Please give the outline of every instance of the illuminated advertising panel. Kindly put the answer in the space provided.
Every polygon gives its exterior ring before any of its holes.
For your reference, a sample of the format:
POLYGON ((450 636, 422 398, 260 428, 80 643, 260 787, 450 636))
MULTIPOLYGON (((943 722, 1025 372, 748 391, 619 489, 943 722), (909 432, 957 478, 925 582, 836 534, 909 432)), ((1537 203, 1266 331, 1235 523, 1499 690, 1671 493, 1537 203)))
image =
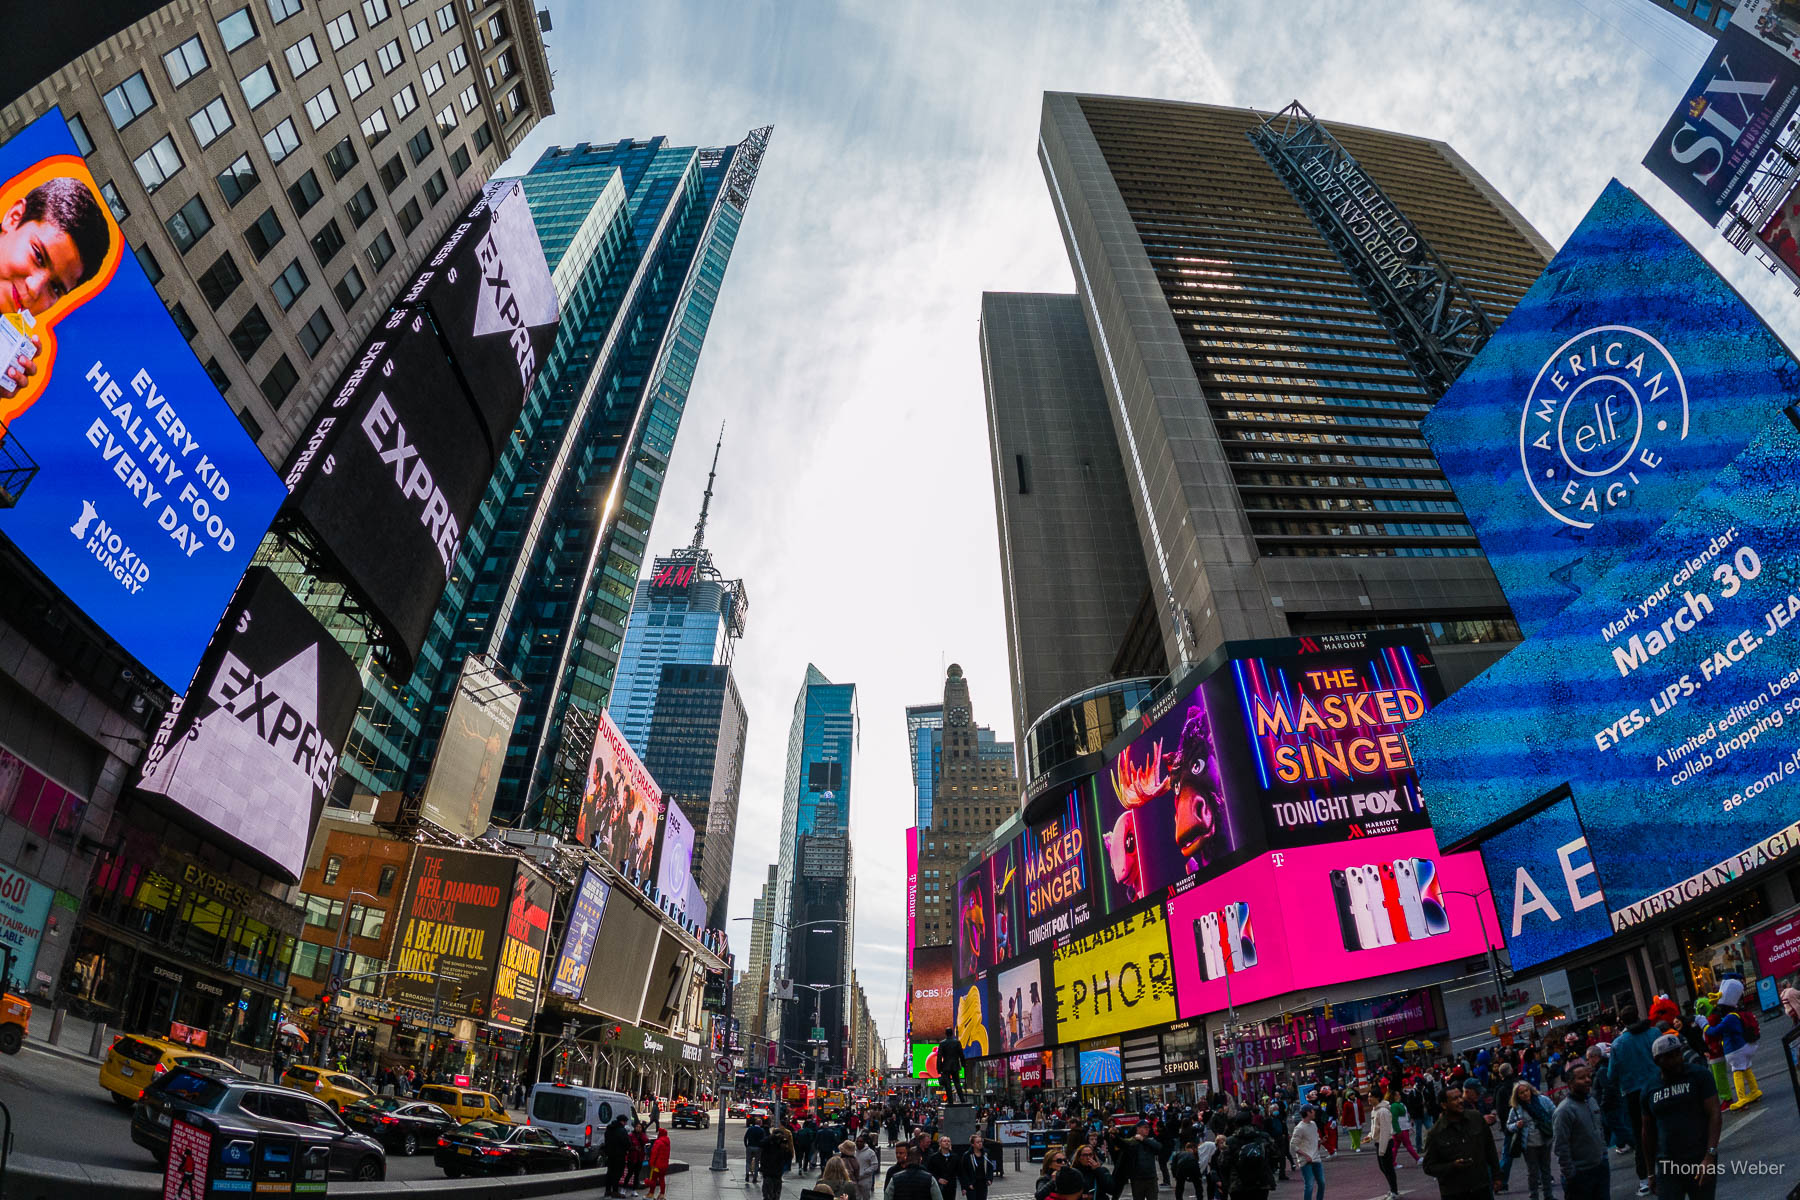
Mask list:
POLYGON ((536 1010, 544 958, 549 936, 549 909, 554 899, 554 889, 549 882, 520 865, 513 884, 495 977, 494 991, 490 1014, 492 1020, 521 1028, 529 1025, 536 1010))
POLYGON ((390 633, 409 663, 419 651, 454 563, 465 524, 487 486, 494 460, 474 408, 465 399, 444 349, 422 315, 395 310, 373 334, 299 444, 283 476, 291 494, 290 509, 313 530, 322 547, 390 633))
POLYGON ((954 948, 947 946, 920 946, 914 952, 911 1001, 912 1023, 915 1038, 935 1042, 957 1023, 954 1002, 953 960, 954 948))
POLYGON ((640 880, 649 882, 662 800, 660 788, 609 715, 604 711, 600 712, 595 743, 591 751, 586 784, 577 819, 576 840, 599 851, 604 858, 640 880))
POLYGON ((939 1073, 936 1060, 937 1042, 919 1043, 911 1043, 910 1052, 911 1076, 925 1081, 929 1087, 939 1086, 939 1073))
POLYGON ((1036 950, 1088 923, 1092 916, 1089 886, 1088 850, 1091 842, 1083 801, 1093 789, 1093 781, 1084 780, 1070 788, 1060 808, 1049 817, 1030 824, 1019 836, 1019 869, 1024 877, 1018 916, 1022 931, 1022 950, 1036 950))
POLYGON ((564 941, 556 966, 551 992, 578 1000, 582 994, 597 934, 604 916, 610 885, 596 872, 587 867, 575 892, 564 941))
POLYGON ((971 1058, 987 1057, 997 1051, 993 1031, 993 1013, 987 973, 966 980, 957 980, 954 987, 955 1025, 956 1036, 966 1055, 971 1058))
POLYGON ((993 896, 991 866, 992 860, 988 859, 956 882, 957 952, 955 972, 958 979, 974 975, 985 969, 993 960, 993 896))
POLYGON ((1613 931, 1585 834, 1572 800, 1566 797, 1482 842, 1481 852, 1513 970, 1518 973, 1605 938, 1613 931))
POLYGON ((1711 225, 1717 225, 1746 186, 1800 102, 1800 66, 1782 50, 1780 30, 1769 30, 1759 37, 1754 24, 1740 24, 1736 18, 1720 34, 1699 73, 1688 86, 1642 163, 1711 225))
POLYGON ((1800 368, 1782 343, 1701 256, 1629 189, 1613 180, 1487 346, 1424 421, 1423 430, 1472 523, 1523 631, 1534 633, 1628 554, 1654 541, 1657 529, 1742 450, 1800 389, 1800 368))
POLYGON ((1263 856, 1214 879, 1175 889, 1167 903, 1170 948, 1181 1017, 1191 1017, 1289 992, 1295 985, 1283 923, 1284 903, 1267 856, 1263 856))
POLYGON ((1021 960, 995 972, 996 1018, 996 1050, 1007 1052, 1047 1045, 1046 1019, 1048 988, 1043 964, 1035 958, 1021 960))
POLYGON ((126 243, 58 110, 39 117, 0 147, 0 261, 50 264, 42 271, 21 266, 0 298, 0 531, 75 605, 174 692, 187 688, 222 611, 283 498, 279 481, 201 365, 126 243))
POLYGON ((54 889, 4 864, 0 864, 0 944, 11 950, 15 956, 11 975, 0 978, 0 988, 22 994, 32 987, 33 970, 45 929, 54 889))
POLYGON ((136 786, 228 836, 286 879, 298 880, 316 820, 325 803, 362 691, 357 668, 343 649, 270 570, 254 566, 244 576, 186 694, 165 713, 147 749, 136 786))
POLYGON ((403 900, 392 966, 398 973, 390 978, 388 996, 396 1002, 431 1011, 435 994, 442 1014, 485 1018, 493 995, 500 944, 507 931, 518 861, 503 855, 420 847, 403 900))
POLYGON ((1078 1066, 1080 1083, 1084 1086, 1122 1083, 1123 1075, 1120 1047, 1116 1041, 1109 1045, 1100 1045, 1090 1048, 1083 1048, 1078 1051, 1078 1066))
POLYGON ((1792 720, 1800 713, 1800 507, 1793 503, 1794 464, 1800 460, 1800 413, 1790 408, 1635 553, 1568 606, 1556 619, 1415 726, 1411 736, 1436 823, 1445 839, 1477 839, 1507 826, 1521 808, 1568 788, 1616 932, 1700 899, 1722 885, 1790 855, 1800 844, 1792 720))
POLYGON ((918 827, 909 827, 905 834, 906 860, 906 917, 907 939, 907 969, 912 970, 916 935, 916 921, 918 882, 918 827))
POLYGON ((691 873, 695 841, 694 828, 676 804, 671 800, 664 803, 664 822, 656 873, 657 887, 661 895, 673 904, 676 913, 698 923, 704 923, 706 916, 704 899, 691 873))
POLYGON ((1063 1044, 1176 1020, 1175 977, 1171 962, 1166 913, 1159 903, 1056 946, 1053 965, 1053 1016, 1056 1038, 1063 1044))

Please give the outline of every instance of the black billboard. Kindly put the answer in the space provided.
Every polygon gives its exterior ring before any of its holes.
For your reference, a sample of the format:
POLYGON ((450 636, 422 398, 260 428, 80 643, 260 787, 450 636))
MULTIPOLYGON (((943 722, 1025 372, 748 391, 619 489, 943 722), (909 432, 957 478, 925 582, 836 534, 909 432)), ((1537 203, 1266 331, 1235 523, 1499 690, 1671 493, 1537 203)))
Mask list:
POLYGON ((429 1011, 434 1006, 434 991, 441 1016, 486 1018, 494 991, 502 941, 505 937, 520 862, 508 856, 420 846, 416 853, 414 869, 403 898, 401 922, 391 958, 397 974, 390 978, 389 999, 429 1011))
POLYGON ((558 301, 522 186, 517 180, 490 184, 401 294, 396 307, 427 312, 467 390, 483 423, 490 452, 496 455, 518 420, 526 392, 553 344, 558 322, 558 301))
POLYGON ((409 673, 453 565, 465 523, 478 504, 495 464, 482 428, 424 315, 395 310, 376 332, 332 399, 324 405, 285 474, 290 510, 310 527, 356 591, 392 634, 409 673))
POLYGON ((299 878, 312 830, 329 790, 362 691, 357 669, 344 650, 269 569, 254 566, 247 571, 201 661, 189 691, 165 715, 145 755, 137 788, 170 802, 245 846, 262 864, 295 881, 299 878))
POLYGON ((520 867, 513 884, 494 987, 490 1014, 493 1021, 521 1028, 529 1027, 536 1012, 544 970, 544 959, 549 937, 550 912, 555 894, 552 885, 534 872, 520 867))

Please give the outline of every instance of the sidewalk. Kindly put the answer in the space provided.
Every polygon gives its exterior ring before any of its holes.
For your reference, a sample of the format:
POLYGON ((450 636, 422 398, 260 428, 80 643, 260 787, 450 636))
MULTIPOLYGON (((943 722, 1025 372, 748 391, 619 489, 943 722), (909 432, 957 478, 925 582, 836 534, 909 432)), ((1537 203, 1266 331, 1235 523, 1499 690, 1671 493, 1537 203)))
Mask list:
POLYGON ((103 1039, 98 1054, 88 1054, 96 1023, 65 1012, 59 1044, 50 1044, 49 1037, 55 1012, 47 1006, 34 1003, 24 1046, 73 1060, 98 1064, 103 1060, 112 1040, 111 1032, 103 1039))

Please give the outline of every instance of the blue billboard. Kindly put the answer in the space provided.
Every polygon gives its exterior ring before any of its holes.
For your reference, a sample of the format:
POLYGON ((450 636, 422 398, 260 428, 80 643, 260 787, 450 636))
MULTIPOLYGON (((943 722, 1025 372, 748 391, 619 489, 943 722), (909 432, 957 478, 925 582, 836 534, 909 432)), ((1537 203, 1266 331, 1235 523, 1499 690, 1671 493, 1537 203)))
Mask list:
POLYGON ((192 352, 124 240, 58 110, 28 125, 0 148, 0 423, 6 494, 0 504, 0 530, 79 608, 146 668, 177 692, 185 690, 215 626, 286 491, 192 352))
POLYGON ((1793 490, 1800 456, 1800 411, 1786 409, 1672 519, 1637 545, 1631 558, 1597 582, 1508 656, 1409 728, 1422 790, 1432 798, 1433 823, 1446 843, 1490 836, 1510 823, 1517 811, 1567 788, 1615 933, 1681 906, 1800 850, 1800 760, 1792 725, 1800 719, 1800 509, 1793 490))
POLYGON ((1480 848, 1513 971, 1522 971, 1605 938, 1613 931, 1586 838, 1572 800, 1566 797, 1484 841, 1480 848))
POLYGON ((581 997, 597 933, 599 929, 610 890, 609 885, 589 867, 584 872, 574 898, 562 948, 558 958, 551 987, 553 993, 576 999, 581 997))
POLYGON ((1800 365, 1741 298, 1686 242, 1629 189, 1613 180, 1493 338, 1423 423, 1425 434, 1471 521, 1523 631, 1533 633, 1656 531, 1800 391, 1800 365))

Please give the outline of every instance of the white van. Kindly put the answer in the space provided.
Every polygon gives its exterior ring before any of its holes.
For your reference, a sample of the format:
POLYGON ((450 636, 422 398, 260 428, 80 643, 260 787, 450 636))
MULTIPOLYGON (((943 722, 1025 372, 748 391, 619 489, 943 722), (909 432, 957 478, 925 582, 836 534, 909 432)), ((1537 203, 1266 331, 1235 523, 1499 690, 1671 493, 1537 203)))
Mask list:
POLYGON ((615 1091, 551 1082, 539 1082, 532 1086, 526 1105, 528 1125, 551 1133, 564 1144, 577 1150, 583 1167, 594 1167, 601 1160, 605 1128, 617 1117, 623 1115, 629 1124, 635 1115, 631 1097, 615 1091))

